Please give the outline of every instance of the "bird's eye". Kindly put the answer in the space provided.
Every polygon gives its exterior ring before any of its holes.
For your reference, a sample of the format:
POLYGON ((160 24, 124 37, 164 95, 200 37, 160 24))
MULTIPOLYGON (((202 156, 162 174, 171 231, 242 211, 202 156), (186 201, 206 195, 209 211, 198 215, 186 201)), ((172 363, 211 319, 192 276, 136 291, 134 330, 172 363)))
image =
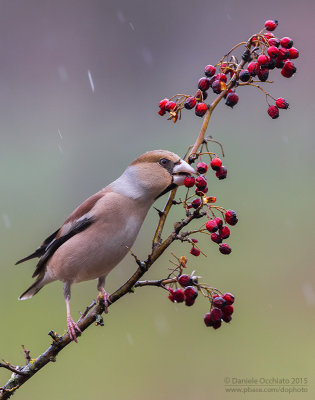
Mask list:
POLYGON ((160 161, 160 163, 162 166, 166 166, 168 163, 170 161, 165 158, 162 158, 160 161))

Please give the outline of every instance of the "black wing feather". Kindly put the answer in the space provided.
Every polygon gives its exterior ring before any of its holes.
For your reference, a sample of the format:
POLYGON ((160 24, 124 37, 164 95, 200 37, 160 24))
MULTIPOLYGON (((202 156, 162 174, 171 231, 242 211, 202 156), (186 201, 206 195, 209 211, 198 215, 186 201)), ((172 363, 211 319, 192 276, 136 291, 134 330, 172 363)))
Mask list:
POLYGON ((52 234, 44 240, 42 244, 37 248, 35 252, 28 256, 16 262, 15 265, 17 265, 26 261, 34 258, 38 258, 42 256, 45 252, 50 243, 55 239, 60 229, 58 229, 52 234))
POLYGON ((56 239, 54 239, 46 246, 44 254, 41 257, 32 276, 33 277, 37 276, 45 265, 48 260, 60 246, 72 237, 81 232, 90 226, 94 222, 93 216, 89 218, 85 218, 75 223, 70 232, 56 239))

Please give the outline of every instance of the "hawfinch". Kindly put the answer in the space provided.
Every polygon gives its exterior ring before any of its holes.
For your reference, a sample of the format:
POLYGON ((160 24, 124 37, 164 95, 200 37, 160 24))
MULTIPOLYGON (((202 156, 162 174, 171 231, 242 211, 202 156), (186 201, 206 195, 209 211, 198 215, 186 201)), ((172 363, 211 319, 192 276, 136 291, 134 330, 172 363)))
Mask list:
POLYGON ((106 310, 109 303, 109 296, 105 290, 105 280, 110 271, 123 259, 134 242, 149 209, 156 199, 170 190, 184 183, 185 176, 195 173, 194 169, 177 155, 171 152, 162 150, 156 150, 145 153, 130 164, 120 177, 106 187, 90 197, 77 208, 73 212, 59 229, 44 240, 34 253, 20 260, 16 264, 38 257, 39 259, 32 277, 37 277, 36 281, 18 298, 21 300, 28 299, 35 295, 40 289, 49 283, 58 280, 64 282, 64 292, 67 314, 67 327, 71 339, 77 342, 77 333, 81 334, 78 326, 73 320, 70 313, 70 287, 74 283, 98 278, 97 288, 103 296, 106 310))

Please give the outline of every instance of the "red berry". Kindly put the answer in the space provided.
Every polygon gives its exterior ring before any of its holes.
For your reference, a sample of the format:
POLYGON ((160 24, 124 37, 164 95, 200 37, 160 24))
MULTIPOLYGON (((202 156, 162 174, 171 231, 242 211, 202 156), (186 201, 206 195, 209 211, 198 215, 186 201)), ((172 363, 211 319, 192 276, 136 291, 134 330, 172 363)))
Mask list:
POLYGON ((233 313, 234 309, 233 305, 226 305, 222 310, 223 314, 230 315, 233 313))
POLYGON ((291 78, 292 77, 294 73, 290 71, 285 69, 286 68, 282 68, 281 71, 281 75, 287 78, 291 78))
POLYGON ((187 306, 191 306, 195 303, 195 299, 191 298, 187 299, 185 299, 185 305, 187 306))
POLYGON ((184 107, 189 110, 195 107, 197 101, 196 100, 194 97, 188 97, 184 103, 184 107))
POLYGON ((279 50, 279 57, 283 59, 287 59, 289 56, 289 51, 285 48, 281 47, 279 50))
POLYGON ((268 79, 269 73, 269 72, 268 68, 260 68, 259 70, 258 68, 257 75, 260 81, 264 82, 268 79))
POLYGON ((185 176, 184 183, 185 187, 190 188, 194 186, 195 182, 195 178, 191 176, 187 176, 186 178, 185 176))
POLYGON ((279 47, 280 45, 280 41, 276 38, 271 38, 268 40, 268 44, 271 46, 279 47))
POLYGON ((204 91, 208 90, 210 86, 210 82, 208 78, 204 77, 200 79, 199 78, 198 87, 199 89, 203 91, 204 91))
POLYGON ((221 320, 217 321, 213 322, 212 328, 213 327, 215 329, 217 329, 221 327, 221 320))
POLYGON ((238 221, 238 219, 235 211, 230 209, 231 210, 227 210, 225 214, 225 219, 228 224, 234 226, 238 221))
POLYGON ((278 21, 276 20, 267 20, 265 23, 265 28, 269 31, 274 31, 278 25, 278 21))
POLYGON ((221 245, 220 243, 219 250, 222 254, 223 254, 227 255, 231 253, 232 250, 228 244, 224 243, 222 243, 221 245))
POLYGON ((280 109, 287 109, 289 107, 289 103, 283 98, 278 98, 276 101, 276 106, 280 109))
POLYGON ((219 232, 221 240, 222 239, 227 239, 230 235, 230 231, 229 227, 225 226, 223 226, 220 230, 219 232))
POLYGON ((225 166, 221 166, 216 172, 216 177, 220 180, 222 180, 226 178, 227 174, 227 168, 225 166))
POLYGON ((223 296, 223 297, 226 301, 226 304, 229 305, 233 304, 235 299, 233 294, 229 293, 225 293, 223 296))
POLYGON ((199 198, 194 200, 193 200, 191 204, 194 209, 196 209, 200 207, 201 205, 202 204, 200 199, 199 198))
POLYGON ((299 52, 296 48, 292 47, 293 48, 288 49, 289 54, 289 58, 291 59, 295 59, 299 57, 299 52))
POLYGON ((168 111, 172 111, 176 110, 177 106, 177 104, 173 101, 168 101, 165 105, 165 110, 168 111))
POLYGON ((270 32, 266 32, 264 35, 265 38, 268 39, 273 38, 276 36, 274 34, 270 32))
POLYGON ((218 217, 217 217, 215 218, 214 219, 214 220, 217 224, 219 229, 222 227, 223 223, 222 219, 218 217))
POLYGON ((173 295, 174 290, 172 288, 168 288, 169 292, 169 293, 168 297, 170 301, 174 302, 175 301, 173 295))
POLYGON ((296 72, 296 68, 292 62, 288 60, 287 59, 284 63, 283 69, 284 69, 289 72, 293 74, 296 72))
POLYGON ((185 298, 184 291, 181 289, 175 289, 173 292, 173 298, 175 302, 179 303, 183 302, 185 298))
POLYGON ((205 114, 208 108, 207 104, 206 104, 202 102, 201 102, 197 104, 195 110, 195 114, 200 117, 203 117, 205 114))
POLYGON ((205 187, 200 187, 200 188, 198 187, 196 188, 195 193, 197 196, 203 197, 208 191, 208 188, 207 186, 205 187))
POLYGON ((257 62, 252 62, 248 64, 248 71, 251 76, 255 76, 257 73, 259 69, 259 66, 257 62))
POLYGON ((214 219, 212 220, 208 220, 206 224, 206 229, 210 232, 216 232, 218 230, 218 226, 216 221, 214 219))
POLYGON ((222 316, 222 320, 227 323, 231 321, 232 319, 231 315, 229 315, 223 314, 222 316))
POLYGON ((201 163, 198 163, 196 168, 198 173, 201 174, 205 174, 207 172, 208 168, 207 164, 203 162, 199 162, 201 163))
POLYGON ((195 183, 198 188, 203 188, 207 186, 207 182, 205 177, 203 176, 197 176, 195 180, 195 183))
POLYGON ((193 282, 192 277, 188 275, 184 274, 178 277, 178 282, 182 287, 186 287, 191 285, 193 282))
POLYGON ((225 83, 227 82, 227 78, 226 74, 222 73, 218 73, 220 74, 217 74, 215 78, 217 78, 215 79, 221 81, 225 83))
POLYGON ((222 165, 222 163, 221 159, 220 159, 216 157, 212 159, 210 165, 212 169, 216 171, 219 170, 222 165))
POLYGON ((222 241, 222 239, 219 233, 215 232, 214 232, 212 233, 211 234, 211 240, 216 243, 220 244, 222 241))
POLYGON ((230 107, 233 108, 238 102, 239 98, 237 94, 235 93, 229 93, 226 98, 226 100, 225 104, 230 107))
POLYGON ((187 302, 191 302, 192 301, 194 302, 198 295, 198 292, 196 288, 192 286, 188 286, 184 289, 185 301, 186 305, 191 305, 194 303, 190 304, 187 304, 187 302))
POLYGON ((277 106, 273 105, 269 106, 269 107, 267 111, 269 116, 273 119, 275 119, 279 117, 279 110, 277 106))
POLYGON ((215 74, 216 70, 216 68, 215 67, 211 65, 207 65, 204 70, 204 72, 207 77, 211 77, 215 74))
POLYGON ((267 51, 268 55, 271 57, 275 57, 279 55, 279 49, 275 46, 270 46, 267 51))
POLYGON ((158 112, 159 115, 161 116, 165 115, 166 112, 164 110, 160 109, 158 112))
POLYGON ((248 70, 246 69, 242 70, 241 70, 239 75, 239 79, 243 82, 248 82, 250 78, 250 74, 248 70))
POLYGON ((218 79, 214 80, 214 81, 211 86, 212 88, 214 93, 219 94, 224 90, 226 89, 226 84, 222 81, 221 81, 218 79))
POLYGON ((213 326, 213 321, 212 321, 210 312, 209 312, 205 314, 204 317, 204 322, 207 327, 213 326))
POLYGON ((283 37, 280 41, 280 45, 285 48, 288 49, 292 47, 293 45, 293 40, 291 38, 287 37, 283 37))
POLYGON ((264 54, 262 54, 258 56, 257 61, 258 65, 262 67, 267 65, 269 61, 269 58, 264 54))
POLYGON ((162 100, 159 102, 159 108, 164 111, 165 111, 165 106, 169 101, 170 100, 166 98, 162 100))
POLYGON ((190 255, 191 254, 195 256, 199 256, 200 254, 200 250, 195 247, 192 247, 190 251, 190 255))
POLYGON ((222 312, 219 308, 215 307, 211 309, 210 313, 211 319, 213 322, 220 321, 222 317, 222 312))
POLYGON ((223 297, 219 296, 215 298, 212 301, 213 305, 216 307, 221 309, 226 306, 226 301, 223 297))

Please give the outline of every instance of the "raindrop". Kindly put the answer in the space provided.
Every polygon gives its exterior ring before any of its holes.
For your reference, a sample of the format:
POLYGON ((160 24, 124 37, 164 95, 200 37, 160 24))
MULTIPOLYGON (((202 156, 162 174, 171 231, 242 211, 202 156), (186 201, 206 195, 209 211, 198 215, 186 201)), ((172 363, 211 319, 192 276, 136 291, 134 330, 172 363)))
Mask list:
POLYGON ((95 89, 94 84, 90 70, 88 70, 88 75, 89 79, 92 92, 94 93, 95 89))
POLYGON ((120 23, 125 23, 125 17, 121 11, 119 9, 117 12, 117 17, 120 23))
POLYGON ((63 137, 60 129, 58 127, 58 133, 60 137, 61 141, 63 138, 63 137))
POLYGON ((130 28, 134 31, 135 31, 134 24, 133 26, 132 22, 129 22, 130 28))
POLYGON ((8 215, 4 213, 2 213, 2 216, 4 224, 7 229, 10 229, 11 227, 11 223, 10 219, 8 215))
POLYGON ((130 333, 127 333, 126 335, 128 343, 131 345, 134 345, 134 341, 130 333))
POLYGON ((315 294, 314 289, 311 283, 306 281, 302 287, 303 292, 306 302, 310 305, 315 305, 315 294))

